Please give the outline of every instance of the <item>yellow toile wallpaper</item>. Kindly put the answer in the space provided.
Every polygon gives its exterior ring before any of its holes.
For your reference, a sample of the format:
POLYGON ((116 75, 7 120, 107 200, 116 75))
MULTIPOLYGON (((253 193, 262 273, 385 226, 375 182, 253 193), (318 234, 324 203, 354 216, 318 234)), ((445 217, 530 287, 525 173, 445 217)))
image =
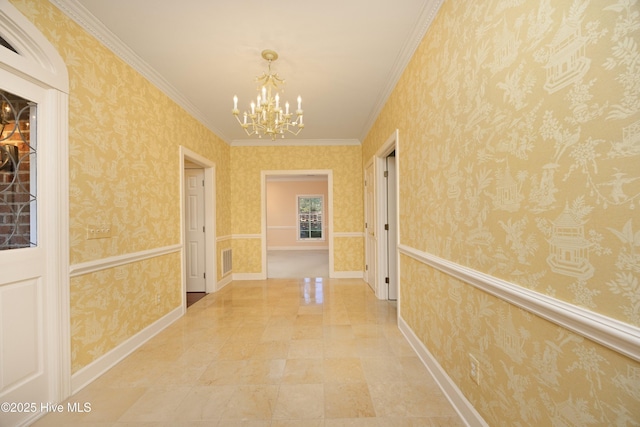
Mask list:
MULTIPOLYGON (((446 0, 363 145, 363 162, 367 160, 397 127, 400 133, 400 243, 618 320, 640 327, 640 49, 640 6, 636 0, 568 0, 529 2, 520 0, 472 1, 446 0)), ((640 425, 640 364, 489 295, 404 255, 401 260, 401 315, 490 425, 617 426, 640 425), (478 387, 468 377, 468 353, 474 354, 480 361, 482 380, 478 387)))
MULTIPOLYGON (((76 264, 173 245, 180 243, 180 209, 179 176, 181 172, 179 145, 184 146, 216 163, 217 236, 230 235, 229 166, 230 147, 99 42, 47 1, 11 0, 18 10, 33 22, 57 49, 68 67, 70 83, 69 105, 70 197, 70 264, 76 264), (111 225, 113 238, 86 240, 86 226, 106 223, 111 225)), ((181 298, 180 255, 177 253, 73 278, 71 282, 71 324, 73 373, 77 371, 180 305, 181 298), (159 294, 161 303, 143 303, 159 294)))
MULTIPOLYGON (((261 171, 266 170, 333 170, 333 232, 363 232, 363 183, 362 172, 359 166, 361 162, 361 146, 296 146, 278 145, 276 146, 239 146, 231 148, 231 203, 232 231, 234 235, 259 235, 261 231, 261 171)), ((233 238, 234 256, 234 273, 261 273, 261 242, 259 238, 233 238), (242 264, 237 269, 236 260, 241 260, 242 264)), ((341 237, 339 245, 334 246, 334 259, 342 262, 333 266, 337 271, 362 271, 363 262, 361 257, 363 241, 363 237, 341 237)))

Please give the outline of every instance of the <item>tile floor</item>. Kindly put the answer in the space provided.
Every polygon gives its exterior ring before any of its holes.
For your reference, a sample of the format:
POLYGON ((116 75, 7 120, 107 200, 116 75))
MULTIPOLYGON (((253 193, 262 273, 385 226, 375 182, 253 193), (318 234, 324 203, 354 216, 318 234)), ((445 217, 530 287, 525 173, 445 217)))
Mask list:
POLYGON ((297 426, 460 426, 464 425, 396 326, 396 309, 393 303, 377 300, 368 286, 362 280, 334 279, 271 279, 263 281, 233 282, 216 294, 210 294, 190 307, 184 316, 73 397, 69 402, 91 403, 91 411, 80 414, 49 414, 36 422, 35 426, 270 426, 274 427, 297 426))

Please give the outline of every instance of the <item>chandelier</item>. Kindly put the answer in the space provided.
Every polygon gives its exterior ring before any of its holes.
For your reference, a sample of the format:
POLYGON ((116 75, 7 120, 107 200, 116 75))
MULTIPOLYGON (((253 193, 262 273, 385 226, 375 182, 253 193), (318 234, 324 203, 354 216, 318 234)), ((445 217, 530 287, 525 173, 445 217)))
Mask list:
POLYGON ((234 104, 232 112, 240 125, 249 136, 256 135, 261 139, 264 135, 274 140, 279 136, 283 138, 286 132, 296 135, 304 128, 303 117, 303 111, 301 107, 301 96, 297 97, 297 108, 294 119, 287 101, 282 109, 278 92, 278 86, 286 82, 277 75, 271 73, 271 63, 278 59, 278 54, 271 50, 264 50, 261 55, 268 63, 268 71, 256 79, 259 85, 257 100, 251 102, 251 110, 243 112, 241 120, 237 96, 233 97, 234 104))

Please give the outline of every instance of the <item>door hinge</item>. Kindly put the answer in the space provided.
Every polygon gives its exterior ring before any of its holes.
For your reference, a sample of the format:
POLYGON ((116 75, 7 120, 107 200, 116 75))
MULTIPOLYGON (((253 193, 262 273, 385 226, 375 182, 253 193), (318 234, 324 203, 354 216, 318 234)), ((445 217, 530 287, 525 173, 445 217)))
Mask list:
POLYGON ((206 272, 203 273, 203 278, 206 279, 206 272))
POLYGON ((369 228, 368 227, 368 223, 366 221, 365 223, 365 229, 369 228))
POLYGON ((203 226, 203 234, 205 231, 205 226, 203 226))
POLYGON ((368 265, 365 265, 365 271, 368 271, 368 265))
POLYGON ((385 283, 388 284, 390 283, 389 278, 390 277, 386 277, 385 279, 385 283))
POLYGON ((385 224, 384 228, 387 232, 389 229, 389 224, 385 224))
POLYGON ((388 171, 384 171, 384 177, 387 178, 388 178, 388 171))

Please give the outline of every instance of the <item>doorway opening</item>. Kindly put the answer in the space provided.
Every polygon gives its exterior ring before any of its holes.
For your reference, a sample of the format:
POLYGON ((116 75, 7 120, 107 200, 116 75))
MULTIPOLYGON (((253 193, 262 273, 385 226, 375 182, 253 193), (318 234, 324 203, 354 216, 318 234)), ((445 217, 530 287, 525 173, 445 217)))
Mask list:
POLYGON ((216 222, 215 197, 215 164, 207 159, 181 146, 180 151, 182 170, 181 177, 182 211, 183 261, 183 310, 188 307, 216 289, 217 268, 216 257, 216 243, 215 226, 216 222))
POLYGON ((263 171, 262 182, 262 248, 263 264, 262 269, 266 278, 313 278, 330 277, 333 269, 332 220, 332 171, 320 170, 308 170, 306 171, 263 171))
POLYGON ((378 299, 397 300, 399 296, 398 252, 397 248, 399 237, 398 202, 397 155, 398 131, 396 130, 387 140, 365 167, 365 271, 364 277, 374 291, 378 299))

